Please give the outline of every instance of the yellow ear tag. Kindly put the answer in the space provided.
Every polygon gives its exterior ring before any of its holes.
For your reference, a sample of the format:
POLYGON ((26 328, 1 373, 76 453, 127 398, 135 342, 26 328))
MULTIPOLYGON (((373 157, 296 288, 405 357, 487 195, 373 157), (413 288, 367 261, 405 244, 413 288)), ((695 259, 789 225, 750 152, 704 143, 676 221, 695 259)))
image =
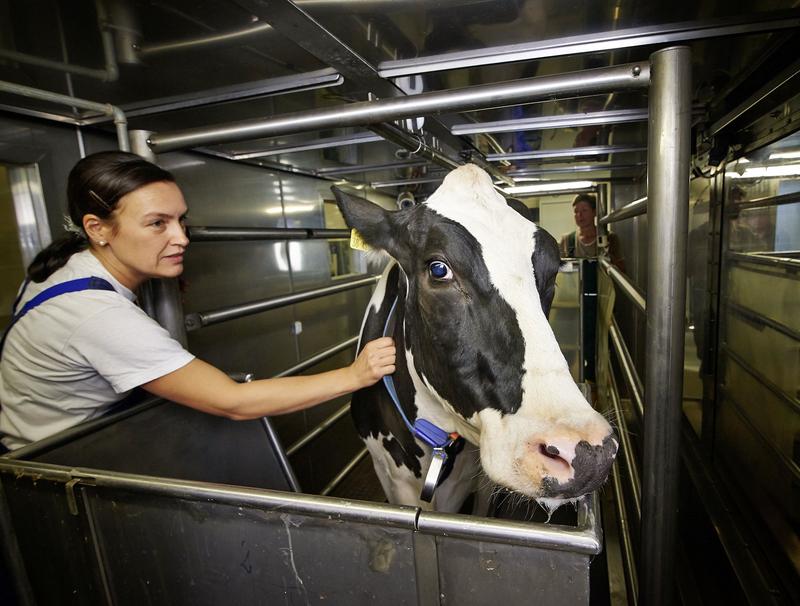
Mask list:
POLYGON ((366 251, 370 250, 371 248, 363 239, 357 230, 351 228, 351 232, 350 245, 351 249, 366 251))

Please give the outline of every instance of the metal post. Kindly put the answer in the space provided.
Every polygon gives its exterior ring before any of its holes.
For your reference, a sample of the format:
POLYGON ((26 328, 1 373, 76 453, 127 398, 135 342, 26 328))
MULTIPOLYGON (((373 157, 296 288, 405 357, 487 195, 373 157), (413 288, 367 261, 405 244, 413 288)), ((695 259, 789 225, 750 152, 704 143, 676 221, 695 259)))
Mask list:
MULTIPOLYGON (((152 279, 145 283, 139 293, 143 309, 171 334, 170 335, 185 347, 188 343, 180 291, 177 277, 169 279, 152 279)), ((147 140, 151 133, 143 130, 131 130, 130 137, 132 151, 147 160, 155 163, 156 159, 155 155, 148 145, 147 140)))
POLYGON ((674 604, 677 502, 680 456, 680 429, 683 377, 686 244, 687 240, 690 145, 691 85, 691 53, 689 47, 671 47, 651 54, 651 75, 648 168, 648 210, 649 228, 648 251, 647 325, 642 526, 641 603, 653 606, 674 604))

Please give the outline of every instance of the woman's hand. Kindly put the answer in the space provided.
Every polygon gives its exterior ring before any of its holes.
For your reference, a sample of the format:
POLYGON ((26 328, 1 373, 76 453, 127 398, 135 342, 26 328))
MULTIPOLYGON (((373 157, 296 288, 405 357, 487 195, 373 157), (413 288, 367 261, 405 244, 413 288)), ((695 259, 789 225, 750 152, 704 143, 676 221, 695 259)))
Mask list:
POLYGON ((393 339, 389 337, 382 337, 367 343, 350 367, 356 378, 359 389, 374 384, 384 376, 395 372, 395 358, 396 352, 393 339))

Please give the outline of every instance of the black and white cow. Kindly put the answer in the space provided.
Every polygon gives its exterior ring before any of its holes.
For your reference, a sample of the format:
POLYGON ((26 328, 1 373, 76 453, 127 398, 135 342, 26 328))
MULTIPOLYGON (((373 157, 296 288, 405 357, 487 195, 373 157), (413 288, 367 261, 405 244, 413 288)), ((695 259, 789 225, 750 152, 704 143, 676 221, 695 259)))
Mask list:
MULTIPOLYGON (((427 202, 404 210, 390 211, 334 188, 337 202, 349 226, 357 230, 369 246, 385 251, 392 257, 372 297, 361 330, 361 344, 382 335, 393 301, 398 298, 393 333, 397 349, 395 383, 400 403, 409 419, 423 417, 447 431, 456 431, 479 450, 480 463, 491 481, 534 499, 550 508, 598 488, 605 480, 618 446, 610 424, 586 402, 571 375, 547 319, 560 260, 557 244, 552 236, 511 208, 493 186, 488 173, 470 163, 451 172, 427 202)), ((431 507, 418 499, 432 451, 410 433, 391 401, 382 382, 353 394, 352 413, 358 430, 369 449, 379 478, 390 503, 431 507)), ((476 485, 480 471, 474 446, 457 457, 453 470, 436 492, 432 506, 441 511, 456 511, 476 485)))

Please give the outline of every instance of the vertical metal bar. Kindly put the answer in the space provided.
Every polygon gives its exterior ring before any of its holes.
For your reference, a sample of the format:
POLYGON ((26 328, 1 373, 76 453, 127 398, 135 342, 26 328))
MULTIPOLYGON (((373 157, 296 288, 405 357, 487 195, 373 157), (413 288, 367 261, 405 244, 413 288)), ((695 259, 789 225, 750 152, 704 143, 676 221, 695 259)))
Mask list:
POLYGON ((648 218, 649 222, 648 261, 646 375, 645 392, 643 501, 642 514, 641 602, 653 606, 674 604, 677 494, 680 459, 680 429, 683 374, 685 295, 685 271, 688 213, 691 94, 691 53, 689 47, 671 47, 651 54, 651 75, 648 168, 648 218))
MULTIPOLYGON (((170 334, 174 338, 186 348, 188 341, 179 286, 177 278, 170 279, 150 279, 140 291, 139 295, 142 300, 142 308, 164 327, 170 334)), ((156 163, 156 156, 147 142, 151 132, 140 130, 134 130, 129 133, 132 152, 151 162, 156 163)))

